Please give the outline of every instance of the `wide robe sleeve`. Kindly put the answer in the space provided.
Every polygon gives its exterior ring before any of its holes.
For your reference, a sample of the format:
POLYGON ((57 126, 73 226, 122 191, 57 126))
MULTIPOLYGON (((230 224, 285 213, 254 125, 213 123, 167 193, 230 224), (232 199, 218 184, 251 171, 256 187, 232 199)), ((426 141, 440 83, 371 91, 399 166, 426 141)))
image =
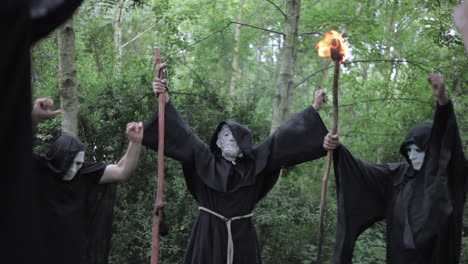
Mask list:
POLYGON ((328 132, 324 124, 317 111, 311 106, 310 106, 295 115, 289 120, 282 125, 270 136, 253 149, 253 153, 255 158, 256 166, 257 181, 259 186, 259 200, 268 193, 277 181, 280 169, 322 157, 326 155, 326 151, 323 147, 323 140, 328 132))
MULTIPOLYGON (((193 132, 180 115, 170 100, 166 105, 165 112, 165 155, 181 162, 186 166, 193 166, 195 151, 200 155, 204 152, 204 154, 210 154, 208 145, 198 138, 193 132)), ((159 139, 158 126, 159 114, 157 110, 143 131, 145 131, 142 144, 156 151, 158 150, 158 137, 159 139)))
POLYGON ((341 145, 333 153, 336 184, 337 188, 338 210, 338 217, 336 231, 336 238, 334 258, 334 263, 351 263, 355 242, 360 234, 376 222, 385 218, 391 197, 391 192, 393 185, 393 177, 402 173, 408 167, 402 163, 378 165, 364 162, 353 156, 345 146, 341 145))
POLYGON ((428 148, 422 170, 423 175, 417 178, 417 189, 420 185, 423 189, 416 190, 418 202, 409 209, 411 231, 416 248, 424 248, 428 243, 432 243, 434 237, 438 237, 440 242, 438 248, 448 248, 441 251, 441 259, 454 263, 458 263, 460 248, 460 242, 463 222, 463 209, 466 193, 465 187, 467 182, 466 163, 457 124, 452 102, 445 105, 437 107, 435 114, 428 148))
POLYGON ((31 28, 33 42, 35 42, 42 38, 48 34, 63 23, 67 19, 71 17, 73 13, 78 7, 81 4, 82 0, 32 0, 31 3, 30 14, 31 22, 32 30, 31 28))

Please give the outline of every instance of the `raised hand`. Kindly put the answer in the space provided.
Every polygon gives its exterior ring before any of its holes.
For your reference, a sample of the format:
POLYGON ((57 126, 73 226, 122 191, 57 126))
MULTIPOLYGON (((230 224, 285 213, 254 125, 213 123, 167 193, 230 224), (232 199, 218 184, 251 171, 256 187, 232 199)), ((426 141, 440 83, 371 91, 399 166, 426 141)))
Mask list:
POLYGON ((127 124, 126 129, 126 133, 132 143, 136 143, 139 144, 142 142, 143 136, 143 131, 144 131, 142 122, 131 122, 127 124))
POLYGON ((328 101, 328 97, 326 91, 322 89, 315 91, 315 96, 313 105, 312 105, 315 110, 317 111, 321 109, 323 105, 327 103, 328 101))
POLYGON ((159 94, 165 94, 166 102, 166 104, 169 100, 169 97, 167 93, 167 79, 160 79, 157 77, 155 77, 154 81, 152 84, 153 91, 156 96, 159 96, 159 94))
POLYGON ((52 99, 48 98, 40 98, 35 100, 33 107, 32 114, 32 120, 34 125, 44 120, 45 119, 52 117, 61 113, 61 111, 59 110, 52 110, 54 106, 54 102, 52 99))
POLYGON ((428 81, 431 83, 434 93, 438 99, 440 105, 444 105, 448 103, 449 99, 445 89, 445 84, 443 76, 442 76, 438 74, 432 74, 432 75, 428 77, 428 81))

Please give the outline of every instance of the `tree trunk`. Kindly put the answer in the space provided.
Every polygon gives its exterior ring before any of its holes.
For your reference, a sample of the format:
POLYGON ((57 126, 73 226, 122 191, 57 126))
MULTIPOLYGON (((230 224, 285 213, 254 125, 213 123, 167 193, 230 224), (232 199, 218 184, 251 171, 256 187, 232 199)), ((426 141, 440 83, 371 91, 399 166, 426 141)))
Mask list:
POLYGON ((126 0, 118 0, 116 8, 114 14, 113 22, 114 36, 114 45, 117 53, 116 55, 114 69, 114 75, 115 77, 119 77, 121 73, 122 63, 122 54, 123 50, 122 43, 122 35, 121 20, 123 15, 124 5, 124 1, 126 0))
MULTIPOLYGON (((393 4, 389 20, 390 20, 388 26, 388 34, 386 40, 386 48, 385 46, 386 57, 391 58, 393 54, 392 48, 393 44, 393 38, 395 34, 394 29, 395 31, 395 21, 396 11, 398 3, 396 0, 393 4)), ((394 71, 396 67, 395 68, 395 63, 390 63, 390 65, 388 71, 388 80, 390 81, 394 80, 396 76, 395 75, 394 71)))
MULTIPOLYGON (((239 65, 240 38, 241 38, 241 24, 236 24, 235 28, 235 32, 234 43, 235 41, 234 54, 232 64, 232 68, 230 84, 229 89, 229 103, 228 108, 229 114, 232 118, 233 113, 234 105, 236 101, 236 96, 237 84, 239 77, 240 72, 239 65)), ((237 17, 237 22, 242 23, 243 17, 243 7, 245 0, 240 0, 239 5, 237 17)))
POLYGON ((78 108, 77 91, 76 68, 75 59, 76 55, 75 48, 75 35, 73 25, 73 17, 64 23, 58 30, 59 67, 60 81, 60 96, 62 115, 62 134, 70 134, 78 136, 78 108))
POLYGON ((277 83, 276 96, 273 107, 272 126, 271 124, 270 135, 282 124, 288 119, 289 111, 291 107, 291 99, 294 93, 294 85, 292 80, 294 76, 294 72, 297 56, 298 31, 298 27, 300 15, 300 10, 301 0, 287 0, 287 7, 285 29, 285 38, 284 45, 281 50, 280 70, 277 79, 277 83))

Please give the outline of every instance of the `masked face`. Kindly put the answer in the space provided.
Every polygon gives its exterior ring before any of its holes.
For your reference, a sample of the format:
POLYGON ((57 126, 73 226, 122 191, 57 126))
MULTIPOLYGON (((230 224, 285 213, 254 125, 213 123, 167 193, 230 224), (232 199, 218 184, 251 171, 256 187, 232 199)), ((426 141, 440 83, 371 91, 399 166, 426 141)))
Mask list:
POLYGON ((422 167, 425 155, 425 151, 422 150, 418 148, 415 144, 412 144, 407 146, 407 151, 409 159, 410 160, 413 167, 416 171, 419 171, 421 168, 422 167))
POLYGON ((83 165, 84 161, 85 152, 83 151, 79 151, 81 152, 78 152, 69 169, 65 175, 63 179, 63 180, 68 181, 72 180, 83 165))
POLYGON ((224 125, 218 133, 218 138, 216 143, 219 148, 221 149, 222 155, 224 158, 232 162, 233 161, 238 157, 242 156, 242 153, 230 129, 227 125, 224 125))

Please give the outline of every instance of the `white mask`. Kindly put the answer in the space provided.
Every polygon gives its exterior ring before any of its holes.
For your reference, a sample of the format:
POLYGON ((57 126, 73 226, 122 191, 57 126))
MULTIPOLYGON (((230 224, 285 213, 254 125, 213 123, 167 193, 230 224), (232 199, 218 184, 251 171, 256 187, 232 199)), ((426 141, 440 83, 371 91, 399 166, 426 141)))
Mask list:
POLYGON ((409 159, 410 160, 413 167, 416 171, 419 171, 421 168, 423 164, 425 155, 425 151, 422 150, 418 148, 415 144, 412 144, 407 146, 407 151, 409 159))
POLYGON ((77 173, 81 168, 83 166, 85 153, 84 151, 79 151, 81 152, 78 152, 69 169, 63 178, 63 180, 68 181, 72 180, 76 175, 77 173))
POLYGON ((225 159, 234 163, 235 164, 234 162, 237 157, 242 157, 242 153, 230 129, 227 125, 223 125, 217 136, 218 136, 217 140, 216 145, 221 149, 222 155, 225 159))

